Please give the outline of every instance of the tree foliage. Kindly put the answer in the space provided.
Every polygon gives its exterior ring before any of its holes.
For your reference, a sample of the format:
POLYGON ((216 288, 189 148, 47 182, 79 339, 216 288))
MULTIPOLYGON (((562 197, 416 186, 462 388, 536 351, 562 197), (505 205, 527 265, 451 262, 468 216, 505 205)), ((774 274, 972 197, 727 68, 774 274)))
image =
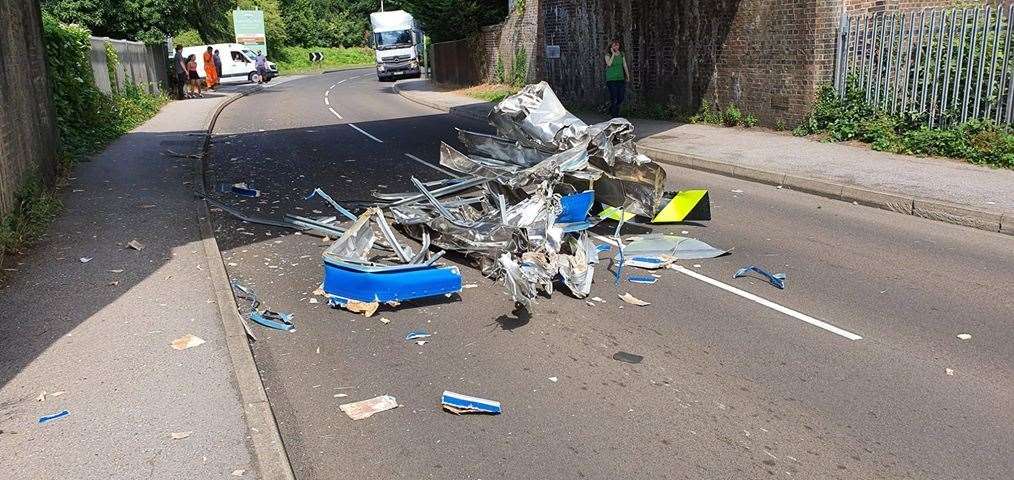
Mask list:
POLYGON ((412 14, 422 26, 427 35, 437 42, 464 38, 477 32, 479 27, 499 23, 507 17, 507 2, 503 0, 392 0, 388 5, 394 4, 412 14))

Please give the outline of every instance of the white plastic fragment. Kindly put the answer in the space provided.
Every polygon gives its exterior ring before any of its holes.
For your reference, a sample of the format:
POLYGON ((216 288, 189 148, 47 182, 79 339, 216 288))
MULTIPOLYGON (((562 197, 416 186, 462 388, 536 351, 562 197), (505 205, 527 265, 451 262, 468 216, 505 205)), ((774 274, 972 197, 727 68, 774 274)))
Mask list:
POLYGON ((174 340, 171 344, 173 349, 178 350, 183 350, 198 346, 207 343, 199 337, 189 334, 174 340))
POLYGON ((384 395, 353 403, 343 404, 339 406, 340 410, 354 420, 366 419, 376 413, 396 408, 398 405, 396 398, 390 395, 384 395))
POLYGON ((181 432, 174 432, 170 433, 170 437, 174 440, 179 440, 187 438, 192 435, 193 431, 183 431, 181 432))
POLYGON ((961 333, 957 335, 957 338, 963 340, 969 340, 972 336, 969 334, 965 333, 961 333))
POLYGON ((647 306, 651 304, 641 300, 635 297, 628 293, 626 293, 617 296, 626 303, 638 306, 647 306))

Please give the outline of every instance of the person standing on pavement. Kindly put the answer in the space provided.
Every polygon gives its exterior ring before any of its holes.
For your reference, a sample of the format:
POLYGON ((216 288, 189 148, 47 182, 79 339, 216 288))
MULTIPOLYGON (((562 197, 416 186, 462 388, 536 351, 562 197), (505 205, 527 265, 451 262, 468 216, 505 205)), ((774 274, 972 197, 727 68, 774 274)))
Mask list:
POLYGON ((175 84, 176 96, 178 100, 186 99, 186 88, 189 82, 185 58, 182 55, 183 46, 178 44, 175 47, 175 54, 173 58, 175 77, 175 84))
POLYGON ((220 57, 220 53, 218 49, 215 49, 213 55, 213 59, 218 81, 220 83, 222 75, 222 62, 220 57))
POLYGON ((614 39, 610 44, 609 50, 605 56, 606 74, 606 83, 610 98, 609 114, 614 118, 619 116, 620 106, 624 100, 626 85, 626 81, 629 77, 629 70, 624 55, 621 50, 621 44, 619 39, 614 39))
POLYGON ((216 68, 214 63, 213 48, 209 45, 203 55, 203 62, 205 74, 206 87, 209 89, 214 89, 218 82, 218 77, 216 68))
POLYGON ((187 58, 186 68, 187 66, 188 76, 190 87, 190 92, 192 96, 203 97, 200 85, 200 79, 197 68, 196 56, 192 54, 187 58))
POLYGON ((263 52, 258 52, 255 58, 255 64, 256 70, 258 74, 258 83, 264 83, 264 78, 267 72, 266 57, 263 52))

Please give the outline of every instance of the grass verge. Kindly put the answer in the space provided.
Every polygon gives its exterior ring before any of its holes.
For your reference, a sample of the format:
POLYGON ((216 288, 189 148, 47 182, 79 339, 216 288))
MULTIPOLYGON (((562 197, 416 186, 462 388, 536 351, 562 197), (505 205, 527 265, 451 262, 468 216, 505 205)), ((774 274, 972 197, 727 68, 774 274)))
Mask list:
POLYGON ((490 102, 496 103, 508 96, 518 92, 518 88, 509 85, 499 84, 482 84, 458 90, 453 93, 455 93, 490 102))
POLYGON ((363 48, 322 48, 282 47, 274 60, 281 74, 296 74, 364 67, 375 65, 375 57, 373 49, 363 48), (325 58, 319 62, 310 62, 310 56, 311 52, 321 52, 325 58))

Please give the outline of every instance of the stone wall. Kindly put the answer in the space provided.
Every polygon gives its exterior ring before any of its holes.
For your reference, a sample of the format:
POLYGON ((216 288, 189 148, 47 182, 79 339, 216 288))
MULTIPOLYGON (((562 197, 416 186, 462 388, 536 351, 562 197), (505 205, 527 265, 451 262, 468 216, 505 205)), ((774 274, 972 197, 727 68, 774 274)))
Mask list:
POLYGON ((631 72, 629 91, 633 102, 663 103, 676 110, 695 111, 705 101, 722 106, 736 103, 744 112, 755 114, 764 124, 795 124, 808 113, 819 83, 830 80, 833 71, 836 31, 843 9, 853 13, 899 10, 951 4, 946 0, 540 0, 541 29, 539 36, 541 74, 567 102, 598 106, 606 102, 604 82, 604 54, 611 38, 621 39, 631 72), (546 46, 559 47, 559 59, 546 56, 546 46))
POLYGON ((5 215, 13 209, 17 190, 28 175, 35 173, 48 182, 53 178, 57 157, 58 140, 45 61, 46 56, 41 37, 41 16, 38 3, 33 0, 4 0, 0 5, 0 92, 0 215, 5 215))

